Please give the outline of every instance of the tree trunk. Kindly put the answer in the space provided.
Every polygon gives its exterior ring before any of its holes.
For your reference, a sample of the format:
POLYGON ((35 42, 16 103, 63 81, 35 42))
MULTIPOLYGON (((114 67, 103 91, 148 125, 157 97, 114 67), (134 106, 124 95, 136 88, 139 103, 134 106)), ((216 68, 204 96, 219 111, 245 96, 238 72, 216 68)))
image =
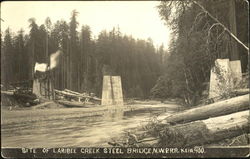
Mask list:
MULTIPOLYGON (((231 32, 236 36, 237 36, 236 20, 235 2, 235 0, 230 0, 229 3, 229 12, 228 10, 229 16, 229 27, 231 32)), ((231 46, 230 59, 231 61, 235 60, 239 60, 239 56, 238 51, 237 44, 231 36, 231 46)))
POLYGON ((67 42, 68 47, 67 48, 67 58, 66 59, 67 63, 66 68, 67 66, 66 70, 67 68, 67 88, 70 89, 71 89, 71 79, 70 81, 71 74, 70 73, 71 69, 69 68, 71 68, 70 61, 70 48, 69 39, 67 42))
POLYGON ((184 124, 166 127, 163 132, 162 136, 159 140, 159 146, 163 146, 184 147, 198 145, 219 141, 225 139, 234 137, 249 132, 249 110, 244 111, 231 114, 208 119, 204 120, 196 121, 184 124))
POLYGON ((186 123, 192 121, 206 119, 212 117, 218 116, 220 115, 224 115, 232 113, 249 109, 249 94, 246 95, 237 97, 236 97, 226 100, 207 105, 194 108, 181 112, 174 114, 164 119, 163 123, 168 123, 172 124, 179 123, 186 123))

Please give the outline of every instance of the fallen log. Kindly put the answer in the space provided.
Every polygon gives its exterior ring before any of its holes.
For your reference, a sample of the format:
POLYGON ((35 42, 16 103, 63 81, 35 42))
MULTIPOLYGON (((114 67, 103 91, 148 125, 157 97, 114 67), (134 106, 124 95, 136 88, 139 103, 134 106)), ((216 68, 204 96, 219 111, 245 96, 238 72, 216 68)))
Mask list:
POLYGON ((67 96, 73 98, 78 98, 76 99, 82 98, 80 99, 85 98, 96 100, 99 101, 102 100, 96 97, 92 97, 88 95, 84 95, 79 93, 80 94, 75 94, 68 91, 69 90, 65 91, 62 91, 54 89, 54 90, 56 94, 60 94, 64 96, 67 96))
POLYGON ((78 96, 81 97, 92 99, 100 101, 101 99, 100 98, 88 95, 86 94, 88 93, 81 93, 73 91, 66 89, 64 89, 64 91, 71 94, 72 95, 76 95, 78 98, 78 96))
POLYGON ((186 123, 192 121, 206 119, 212 117, 221 116, 219 115, 224 115, 232 113, 249 109, 249 94, 246 95, 237 97, 236 97, 226 100, 218 102, 203 106, 198 107, 183 111, 183 112, 176 113, 170 116, 169 116, 162 121, 162 123, 168 123, 172 124, 181 123, 186 123))
POLYGON ((198 121, 191 122, 189 123, 172 126, 166 126, 162 132, 157 146, 166 146, 181 147, 185 147, 197 145, 202 145, 208 143, 214 142, 238 136, 245 133, 249 133, 250 129, 249 128, 249 110, 243 111, 223 116, 216 117, 198 121))
POLYGON ((50 101, 48 102, 47 102, 33 106, 31 107, 34 109, 36 109, 46 107, 52 104, 56 104, 54 102, 50 101))
POLYGON ((101 101, 101 99, 97 97, 91 97, 90 99, 96 100, 97 101, 101 101))
POLYGON ((79 95, 84 95, 78 92, 73 91, 66 89, 64 89, 64 91, 72 94, 79 95))
POLYGON ((1 94, 8 95, 14 95, 14 92, 12 91, 2 91, 1 89, 1 94))
POLYGON ((239 96, 239 95, 243 95, 248 94, 250 93, 250 89, 248 88, 244 88, 246 89, 237 89, 232 92, 234 93, 239 96))
POLYGON ((89 108, 94 106, 94 105, 89 103, 87 104, 80 102, 74 102, 70 101, 58 100, 57 102, 62 105, 66 106, 67 107, 76 107, 89 108))
POLYGON ((77 97, 84 97, 82 95, 78 95, 67 92, 63 91, 55 90, 54 89, 55 93, 67 96, 75 97, 79 98, 77 97))

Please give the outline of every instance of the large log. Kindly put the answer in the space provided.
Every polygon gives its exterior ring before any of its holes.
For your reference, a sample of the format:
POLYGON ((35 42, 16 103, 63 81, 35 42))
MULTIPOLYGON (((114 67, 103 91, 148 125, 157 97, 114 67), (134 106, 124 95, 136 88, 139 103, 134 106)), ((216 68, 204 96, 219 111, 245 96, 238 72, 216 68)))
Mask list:
POLYGON ((14 95, 14 91, 2 91, 1 89, 1 94, 7 95, 11 95, 9 96, 14 95))
POLYGON ((88 95, 81 94, 79 93, 78 95, 76 91, 76 93, 72 93, 73 91, 68 90, 64 89, 67 91, 62 91, 54 89, 55 93, 60 95, 67 96, 73 98, 78 98, 76 99, 82 98, 86 99, 85 98, 96 100, 98 101, 102 100, 96 97, 92 97, 88 95))
POLYGON ((249 133, 249 110, 243 111, 223 116, 211 118, 204 120, 196 121, 184 124, 181 124, 173 126, 166 126, 162 132, 162 135, 159 140, 159 146, 185 147, 197 145, 201 145, 222 140, 235 137, 245 133, 249 133))
POLYGON ((66 106, 67 107, 80 107, 85 108, 94 107, 94 105, 89 103, 87 104, 81 102, 71 101, 58 100, 57 102, 62 105, 66 106))
POLYGON ((247 95, 236 97, 226 100, 207 105, 194 108, 186 110, 185 111, 176 113, 166 118, 161 122, 163 123, 168 123, 172 124, 181 123, 186 123, 192 121, 200 120, 218 116, 228 114, 245 110, 249 109, 249 94, 248 93, 247 95))
POLYGON ((249 94, 250 93, 250 89, 248 88, 244 88, 246 89, 237 89, 232 92, 235 93, 237 96, 242 95, 249 94))
POLYGON ((73 91, 66 89, 63 90, 66 92, 68 92, 72 94, 79 95, 84 95, 78 92, 73 91))
POLYGON ((82 95, 78 95, 67 92, 58 90, 54 90, 55 92, 55 93, 67 96, 79 98, 77 97, 84 97, 82 95))
POLYGON ((56 103, 52 102, 54 101, 50 101, 48 102, 42 103, 34 106, 31 108, 36 109, 43 108, 56 103))

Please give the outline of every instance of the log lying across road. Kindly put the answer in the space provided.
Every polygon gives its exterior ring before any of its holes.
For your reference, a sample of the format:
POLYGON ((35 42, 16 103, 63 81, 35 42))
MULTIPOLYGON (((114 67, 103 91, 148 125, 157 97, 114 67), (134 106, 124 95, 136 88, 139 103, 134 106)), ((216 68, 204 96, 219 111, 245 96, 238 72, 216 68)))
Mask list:
POLYGON ((232 113, 241 111, 249 109, 249 94, 247 94, 247 95, 235 97, 230 99, 218 102, 211 104, 190 109, 182 112, 176 113, 164 119, 162 122, 163 123, 177 124, 178 123, 185 123, 198 120, 206 119, 212 117, 229 114, 232 113))
POLYGON ((229 138, 235 137, 245 133, 250 133, 249 124, 249 110, 245 110, 247 111, 243 111, 223 116, 216 117, 203 120, 196 121, 188 123, 171 126, 166 127, 163 132, 163 136, 160 138, 159 143, 160 146, 170 146, 179 147, 179 146, 183 147, 188 146, 201 145, 207 143, 218 141, 229 138))

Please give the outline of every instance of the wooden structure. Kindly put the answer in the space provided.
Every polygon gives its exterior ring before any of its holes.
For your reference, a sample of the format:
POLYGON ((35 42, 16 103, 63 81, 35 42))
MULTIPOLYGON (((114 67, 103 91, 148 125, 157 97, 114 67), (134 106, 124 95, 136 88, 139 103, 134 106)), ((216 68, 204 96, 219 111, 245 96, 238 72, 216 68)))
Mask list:
POLYGON ((54 89, 52 79, 49 72, 36 72, 34 76, 33 85, 33 93, 37 95, 37 96, 41 98, 54 99, 54 89))

